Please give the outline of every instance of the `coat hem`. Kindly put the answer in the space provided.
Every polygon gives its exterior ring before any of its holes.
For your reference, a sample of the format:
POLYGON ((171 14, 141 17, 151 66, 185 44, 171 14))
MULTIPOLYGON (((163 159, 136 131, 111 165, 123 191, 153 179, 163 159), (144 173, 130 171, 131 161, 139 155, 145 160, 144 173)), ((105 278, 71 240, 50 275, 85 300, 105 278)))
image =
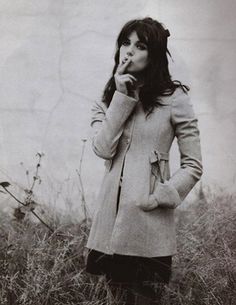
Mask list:
POLYGON ((130 251, 126 251, 125 253, 122 251, 109 251, 105 250, 102 248, 94 246, 88 246, 86 245, 85 247, 90 250, 96 250, 105 254, 111 255, 115 254, 131 256, 144 257, 151 257, 149 258, 155 257, 172 256, 177 254, 177 250, 173 251, 162 252, 158 252, 154 254, 148 255, 144 255, 136 252, 130 251))

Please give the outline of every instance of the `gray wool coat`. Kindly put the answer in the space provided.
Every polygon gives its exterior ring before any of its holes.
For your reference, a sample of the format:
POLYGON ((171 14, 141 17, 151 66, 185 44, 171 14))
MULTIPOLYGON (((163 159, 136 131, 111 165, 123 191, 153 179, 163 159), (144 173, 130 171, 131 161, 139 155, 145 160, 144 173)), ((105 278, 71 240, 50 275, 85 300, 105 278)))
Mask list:
POLYGON ((146 118, 140 101, 117 91, 115 91, 109 107, 100 101, 93 103, 91 125, 93 129, 92 146, 96 155, 104 159, 105 170, 100 189, 96 199, 96 207, 89 236, 86 247, 109 254, 118 254, 151 257, 174 255, 177 251, 175 224, 175 211, 200 178, 202 174, 202 162, 198 123, 189 96, 178 87, 171 96, 161 97, 160 106, 156 107, 151 115, 146 118), (169 151, 176 136, 181 158, 180 168, 172 175, 170 174, 169 161, 169 151), (117 213, 117 197, 122 168, 123 172, 122 183, 117 213))

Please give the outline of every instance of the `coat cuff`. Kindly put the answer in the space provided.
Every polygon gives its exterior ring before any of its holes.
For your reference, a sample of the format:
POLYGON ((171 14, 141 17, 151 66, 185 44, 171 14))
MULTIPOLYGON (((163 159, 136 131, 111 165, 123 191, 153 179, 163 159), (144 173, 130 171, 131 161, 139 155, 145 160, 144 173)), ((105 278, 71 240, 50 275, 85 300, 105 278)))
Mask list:
POLYGON ((139 100, 135 98, 127 95, 123 93, 122 93, 119 91, 115 90, 114 95, 113 93, 113 98, 114 100, 118 99, 120 101, 118 102, 125 103, 123 102, 137 103, 138 101, 139 100))

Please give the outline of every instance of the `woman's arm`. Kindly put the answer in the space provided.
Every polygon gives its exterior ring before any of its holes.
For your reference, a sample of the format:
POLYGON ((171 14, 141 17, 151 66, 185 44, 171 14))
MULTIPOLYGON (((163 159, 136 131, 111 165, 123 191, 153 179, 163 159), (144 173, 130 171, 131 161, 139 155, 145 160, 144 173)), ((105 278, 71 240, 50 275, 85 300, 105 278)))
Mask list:
POLYGON ((176 89, 180 92, 176 92, 172 102, 171 115, 171 119, 178 145, 180 154, 180 161, 181 165, 179 169, 173 174, 169 180, 164 182, 165 183, 158 182, 157 186, 153 193, 149 196, 148 205, 146 206, 146 210, 150 210, 157 207, 176 208, 185 198, 194 186, 200 179, 203 172, 202 163, 201 149, 198 125, 198 121, 194 113, 193 107, 191 103, 188 95, 184 93, 181 89, 176 89))
POLYGON ((103 102, 97 102, 93 104, 92 111, 92 115, 91 126, 93 127, 92 146, 95 154, 104 159, 110 159, 114 157, 119 140, 124 128, 124 124, 134 108, 138 101, 137 99, 133 98, 122 93, 116 90, 114 94, 108 109, 103 102))
POLYGON ((175 137, 176 135, 180 154, 180 162, 181 166, 172 176, 169 181, 169 184, 177 190, 181 200, 185 200, 184 199, 194 186, 200 179, 203 173, 202 160, 200 140, 200 133, 198 127, 198 120, 195 115, 189 96, 179 89, 180 91, 175 97, 172 104, 172 122, 175 132, 175 137))

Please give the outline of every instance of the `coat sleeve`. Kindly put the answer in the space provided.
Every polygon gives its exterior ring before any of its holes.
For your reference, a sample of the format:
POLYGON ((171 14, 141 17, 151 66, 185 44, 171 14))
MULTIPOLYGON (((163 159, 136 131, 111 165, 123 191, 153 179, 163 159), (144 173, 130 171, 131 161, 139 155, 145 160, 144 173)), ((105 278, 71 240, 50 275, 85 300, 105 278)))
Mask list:
POLYGON ((92 143, 92 148, 96 155, 104 159, 109 159, 113 158, 116 153, 116 149, 121 135, 123 131, 125 122, 131 113, 138 101, 136 99, 126 95, 116 90, 114 94, 108 109, 104 102, 95 102, 92 107, 91 112, 92 110, 91 127, 93 128, 92 143))
POLYGON ((175 136, 177 137, 177 141, 180 154, 180 168, 173 174, 169 180, 163 183, 159 182, 153 193, 149 196, 149 200, 147 210, 149 210, 157 207, 176 208, 185 198, 194 186, 200 179, 203 172, 200 139, 200 133, 198 127, 198 121, 195 115, 189 96, 180 89, 174 96, 171 107, 171 120, 174 130, 175 136))
POLYGON ((200 132, 198 128, 198 120, 195 115, 189 96, 181 90, 174 98, 172 105, 172 122, 177 140, 179 150, 180 154, 180 167, 172 176, 169 181, 169 185, 176 189, 180 197, 182 202, 188 194, 192 189, 196 183, 200 180, 203 172, 200 139, 200 132))

